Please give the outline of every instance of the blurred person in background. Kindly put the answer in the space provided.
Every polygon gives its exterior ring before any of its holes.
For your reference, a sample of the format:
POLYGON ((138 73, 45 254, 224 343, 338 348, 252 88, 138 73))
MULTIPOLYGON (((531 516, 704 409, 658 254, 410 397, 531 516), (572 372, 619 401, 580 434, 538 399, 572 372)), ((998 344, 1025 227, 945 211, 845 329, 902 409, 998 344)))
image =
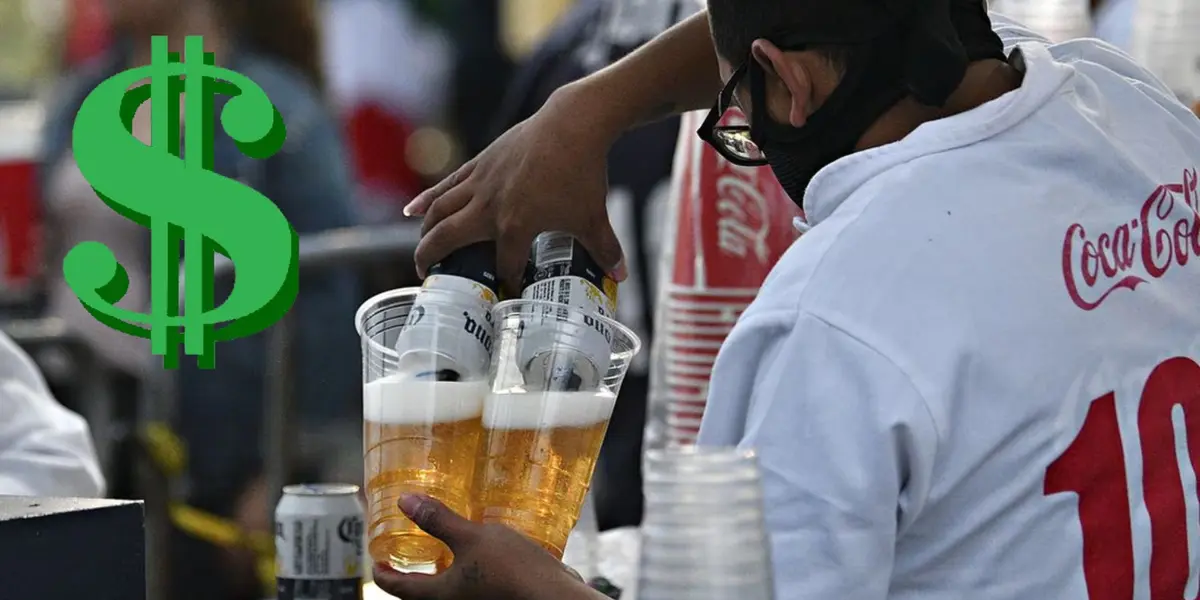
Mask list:
POLYGON ((63 497, 104 497, 105 483, 88 426, 83 418, 60 405, 53 396, 30 357, 5 334, 0 333, 0 495, 63 497))
POLYGON ((449 119, 459 139, 465 156, 473 156, 491 142, 491 125, 494 118, 494 112, 512 77, 514 69, 513 61, 503 46, 501 32, 501 0, 444 0, 447 6, 446 14, 451 15, 446 24, 455 49, 454 66, 449 119))
MULTIPOLYGON (((70 146, 73 118, 87 93, 106 78, 125 69, 149 63, 150 36, 169 35, 172 49, 182 48, 184 35, 203 35, 207 50, 215 53, 217 64, 245 74, 264 90, 280 112, 287 127, 287 140, 278 154, 261 161, 244 156, 218 126, 214 143, 214 171, 258 190, 276 203, 300 235, 356 224, 348 164, 337 125, 325 103, 318 33, 311 0, 110 0, 115 44, 103 57, 69 74, 55 95, 46 123, 41 183, 51 241, 50 265, 60 265, 65 252, 80 242, 93 239, 107 245, 130 274, 129 291, 119 306, 143 312, 149 310, 149 232, 116 214, 98 199, 73 162, 70 146)), ((243 527, 264 532, 269 529, 261 476, 261 445, 266 364, 265 332, 220 344, 217 369, 205 372, 185 356, 178 374, 179 395, 178 428, 188 450, 189 503, 221 516, 240 515, 243 527)), ((296 401, 304 424, 357 421, 359 385, 357 340, 347 318, 356 308, 360 292, 356 276, 347 270, 304 274, 293 310, 296 401)), ((50 283, 50 310, 83 335, 115 371, 124 375, 132 389, 143 376, 161 369, 146 340, 129 337, 96 323, 60 277, 50 283)), ((186 541, 193 551, 181 553, 172 568, 178 598, 224 598, 230 596, 231 578, 213 577, 222 555, 192 539, 186 541)), ((148 142, 150 106, 147 102, 134 118, 133 134, 148 142)), ((217 305, 230 292, 231 281, 217 284, 217 305)), ((217 115, 228 98, 217 97, 217 115)))
POLYGON ((416 161, 424 157, 411 155, 408 147, 412 136, 419 128, 439 124, 448 98, 453 50, 443 30, 407 0, 325 0, 322 5, 325 64, 329 79, 329 92, 344 126, 353 162, 361 215, 369 222, 391 222, 400 218, 403 205, 423 189, 426 182, 416 161))
POLYGON ((62 65, 68 69, 73 69, 99 57, 109 49, 112 41, 111 25, 105 3, 109 0, 69 0, 66 6, 66 21, 63 27, 64 44, 62 50, 62 65))
MULTIPOLYGON (((703 0, 579 0, 538 49, 521 65, 493 126, 493 138, 534 114, 556 90, 618 60, 682 18, 701 9, 703 0)), ((669 193, 672 167, 678 137, 679 119, 674 117, 631 130, 615 142, 608 155, 608 213, 627 260, 629 277, 619 289, 617 319, 629 326, 648 344, 653 334, 654 297, 657 288, 655 272, 662 251, 663 215, 669 193)), ((642 510, 641 458, 649 387, 648 364, 649 352, 642 352, 630 367, 610 422, 592 485, 600 530, 640 525, 642 510)))

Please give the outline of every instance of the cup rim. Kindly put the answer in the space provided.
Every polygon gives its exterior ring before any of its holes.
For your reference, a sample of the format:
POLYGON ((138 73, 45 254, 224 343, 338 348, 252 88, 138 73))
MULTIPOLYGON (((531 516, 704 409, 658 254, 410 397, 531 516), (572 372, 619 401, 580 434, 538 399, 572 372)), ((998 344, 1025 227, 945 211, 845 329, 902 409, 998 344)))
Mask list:
POLYGON ((428 292, 460 296, 464 298, 475 297, 461 291, 450 289, 431 290, 420 286, 409 286, 385 291, 372 296, 362 303, 356 311, 354 319, 354 324, 357 335, 371 347, 373 352, 377 352, 387 358, 398 359, 399 355, 394 349, 385 347, 369 337, 365 336, 363 329, 365 317, 379 304, 387 300, 408 296, 412 297, 414 302, 419 293, 428 292))
POLYGON ((384 291, 373 296, 364 301, 355 312, 354 323, 355 330, 360 339, 365 341, 384 356, 399 357, 393 348, 387 348, 364 335, 364 321, 367 314, 383 301, 406 296, 414 297, 421 292, 423 288, 416 286, 410 286, 384 291))
POLYGON ((751 297, 756 297, 760 290, 759 288, 714 287, 708 288, 697 287, 693 285, 677 283, 672 281, 666 284, 666 291, 670 294, 684 294, 717 297, 742 296, 747 295, 751 297))
POLYGON ((740 448, 733 446, 692 446, 687 448, 669 449, 646 449, 646 458, 650 460, 663 461, 682 456, 697 457, 735 457, 741 460, 752 460, 757 462, 758 456, 755 450, 747 448, 740 448))
POLYGON ((519 306, 541 307, 558 310, 565 310, 583 315, 588 315, 598 319, 632 342, 629 349, 619 352, 612 352, 611 355, 630 359, 638 354, 642 347, 642 341, 631 328, 611 318, 593 311, 586 311, 571 305, 552 301, 516 298, 497 303, 491 310, 497 317, 496 321, 499 325, 499 318, 504 315, 500 314, 519 306))
POLYGON ((734 322, 724 322, 718 323, 681 320, 677 318, 670 318, 664 322, 664 332, 679 335, 726 335, 732 331, 737 324, 734 322))
POLYGON ((725 341, 674 339, 668 337, 665 341, 666 347, 669 349, 707 350, 719 350, 725 341))

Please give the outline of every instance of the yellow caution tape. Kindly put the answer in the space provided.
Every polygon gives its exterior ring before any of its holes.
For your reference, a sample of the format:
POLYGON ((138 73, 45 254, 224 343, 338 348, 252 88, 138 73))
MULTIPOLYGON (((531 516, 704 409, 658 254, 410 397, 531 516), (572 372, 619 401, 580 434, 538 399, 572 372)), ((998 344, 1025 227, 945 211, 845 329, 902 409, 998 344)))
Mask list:
POLYGON ((178 477, 184 470, 187 460, 187 452, 183 443, 165 423, 152 423, 146 426, 141 437, 145 447, 154 461, 167 477, 178 477))
POLYGON ((192 536, 222 547, 241 547, 248 548, 259 554, 270 554, 273 561, 274 547, 274 539, 270 534, 259 532, 247 532, 235 522, 180 503, 172 503, 169 507, 171 521, 181 530, 192 536))
MULTIPOLYGON (((179 502, 170 502, 168 506, 169 519, 175 526, 188 535, 217 546, 231 548, 237 547, 248 548, 256 554, 256 570, 268 597, 275 594, 275 552, 273 536, 268 533, 247 531, 234 521, 195 508, 179 502)), ((140 437, 146 450, 157 467, 170 479, 178 478, 186 468, 187 454, 185 445, 167 424, 161 423, 151 423, 145 427, 140 437)))

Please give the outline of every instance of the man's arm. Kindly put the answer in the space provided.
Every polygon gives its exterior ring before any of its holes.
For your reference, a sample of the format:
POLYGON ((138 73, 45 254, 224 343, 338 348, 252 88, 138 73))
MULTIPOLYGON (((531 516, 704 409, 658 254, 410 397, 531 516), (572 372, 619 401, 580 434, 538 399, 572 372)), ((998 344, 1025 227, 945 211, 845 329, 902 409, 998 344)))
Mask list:
POLYGON ((562 88, 551 97, 550 102, 567 102, 572 112, 593 116, 588 126, 602 132, 612 141, 633 127, 684 112, 710 107, 721 87, 716 57, 710 36, 707 11, 702 11, 671 28, 626 57, 591 75, 562 88))
POLYGON ((901 368, 857 338, 809 313, 791 308, 747 313, 724 346, 713 374, 700 442, 706 445, 737 445, 756 450, 762 471, 766 522, 769 531, 777 597, 791 599, 883 600, 887 598, 897 537, 923 509, 937 449, 937 431, 923 400, 901 368))
POLYGON ((63 407, 53 398, 31 359, 8 337, 0 333, 0 495, 98 497, 104 495, 104 482, 87 423, 79 416, 63 407))

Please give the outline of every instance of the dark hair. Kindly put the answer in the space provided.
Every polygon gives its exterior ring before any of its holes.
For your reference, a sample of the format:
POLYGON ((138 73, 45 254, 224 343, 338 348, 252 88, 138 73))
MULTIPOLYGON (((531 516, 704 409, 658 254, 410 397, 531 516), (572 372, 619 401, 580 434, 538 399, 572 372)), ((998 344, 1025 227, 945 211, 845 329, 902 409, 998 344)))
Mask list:
POLYGON ((313 0, 210 0, 226 26, 230 27, 238 38, 260 52, 290 65, 309 78, 315 87, 322 89, 324 85, 320 46, 320 38, 313 0))
MULTIPOLYGON (((775 35, 788 33, 797 29, 804 19, 810 18, 814 11, 822 11, 827 6, 841 4, 832 0, 709 0, 708 5, 710 23, 715 49, 720 56, 736 65, 749 57, 751 46, 755 40, 762 38, 770 39, 775 35)), ((823 44, 810 46, 809 49, 826 58, 836 68, 843 69, 853 52, 849 47, 841 45, 823 44)))

